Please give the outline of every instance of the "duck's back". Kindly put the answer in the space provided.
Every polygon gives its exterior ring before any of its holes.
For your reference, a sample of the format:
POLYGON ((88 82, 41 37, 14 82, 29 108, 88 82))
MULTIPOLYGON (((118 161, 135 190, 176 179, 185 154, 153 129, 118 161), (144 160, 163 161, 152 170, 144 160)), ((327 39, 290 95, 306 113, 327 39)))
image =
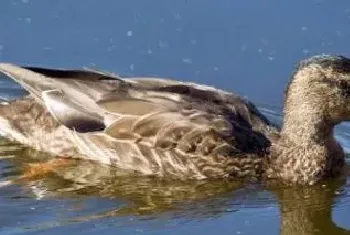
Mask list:
POLYGON ((172 175, 178 177, 195 178, 256 175, 260 173, 261 161, 270 145, 269 135, 276 131, 252 104, 236 95, 205 86, 164 79, 148 78, 137 78, 121 79, 108 74, 86 71, 51 70, 36 68, 23 68, 5 65, 0 66, 0 70, 18 82, 32 95, 0 107, 1 120, 11 127, 11 133, 6 129, 3 133, 19 141, 55 155, 76 156, 92 159, 130 170, 134 170, 145 174, 172 175), (56 147, 59 142, 64 143, 62 148, 56 147))

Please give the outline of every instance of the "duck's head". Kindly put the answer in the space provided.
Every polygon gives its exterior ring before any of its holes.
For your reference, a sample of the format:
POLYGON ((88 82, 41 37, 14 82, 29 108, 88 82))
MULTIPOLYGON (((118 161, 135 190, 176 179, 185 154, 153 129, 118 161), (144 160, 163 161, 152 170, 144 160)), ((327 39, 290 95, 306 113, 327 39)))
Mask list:
POLYGON ((284 109, 285 121, 291 123, 294 119, 298 125, 297 120, 309 120, 315 123, 318 122, 335 125, 341 122, 350 120, 350 59, 342 56, 337 56, 323 55, 321 56, 315 56, 301 62, 294 73, 289 83, 285 92, 284 105, 284 109))

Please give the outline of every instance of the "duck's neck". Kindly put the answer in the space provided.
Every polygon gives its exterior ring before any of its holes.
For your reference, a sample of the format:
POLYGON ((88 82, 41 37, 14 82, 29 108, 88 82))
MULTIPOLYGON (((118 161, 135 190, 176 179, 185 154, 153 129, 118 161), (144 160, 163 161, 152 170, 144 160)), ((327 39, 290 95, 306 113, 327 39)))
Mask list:
POLYGON ((309 106, 308 102, 302 104, 294 105, 292 108, 288 107, 284 110, 284 120, 279 140, 272 146, 268 174, 273 177, 281 178, 286 181, 294 183, 307 184, 312 184, 326 177, 333 175, 338 174, 343 163, 344 159, 342 148, 336 142, 333 135, 333 128, 335 124, 327 120, 327 116, 322 114, 322 107, 309 106))
POLYGON ((333 123, 326 118, 322 113, 318 107, 308 107, 308 104, 301 104, 301 105, 292 109, 286 109, 284 112, 284 118, 281 133, 281 138, 286 141, 287 141, 296 145, 304 146, 317 145, 325 145, 332 144, 335 140, 334 141, 333 131, 335 123, 333 123))
POLYGON ((313 71, 305 71, 300 71, 295 74, 288 86, 285 96, 283 114, 284 114, 282 130, 281 131, 281 138, 286 141, 288 140, 296 145, 304 146, 317 145, 323 145, 334 142, 333 133, 333 127, 337 124, 331 116, 329 112, 331 103, 329 99, 330 95, 324 90, 324 86, 322 86, 317 83, 311 83, 309 76, 317 77, 322 75, 317 74, 313 71))

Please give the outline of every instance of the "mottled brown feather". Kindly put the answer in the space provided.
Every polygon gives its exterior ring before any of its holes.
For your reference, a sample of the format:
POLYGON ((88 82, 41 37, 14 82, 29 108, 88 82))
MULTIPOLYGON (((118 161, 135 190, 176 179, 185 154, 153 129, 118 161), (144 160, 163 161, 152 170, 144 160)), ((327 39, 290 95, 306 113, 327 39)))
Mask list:
POLYGON ((348 84, 349 76, 348 70, 339 68, 350 63, 340 63, 344 58, 325 57, 321 59, 315 57, 298 68, 290 81, 286 95, 284 112, 285 116, 281 134, 257 109, 253 104, 237 95, 202 85, 165 79, 149 78, 136 78, 122 79, 112 74, 93 71, 75 70, 63 70, 16 66, 8 64, 0 64, 0 71, 22 85, 32 95, 0 106, 1 132, 10 138, 51 154, 91 159, 144 174, 181 178, 257 177, 280 178, 287 182, 298 183, 314 183, 326 177, 338 174, 344 160, 343 151, 335 141, 331 132, 334 125, 350 118, 350 112, 344 84, 348 84), (61 94, 61 98, 54 99, 55 104, 51 105, 44 96, 52 91, 61 94), (104 124, 102 131, 93 127, 91 120, 104 124), (332 86, 328 84, 338 84, 335 79, 344 81, 341 86, 332 86), (307 101, 297 97, 308 97, 307 101))

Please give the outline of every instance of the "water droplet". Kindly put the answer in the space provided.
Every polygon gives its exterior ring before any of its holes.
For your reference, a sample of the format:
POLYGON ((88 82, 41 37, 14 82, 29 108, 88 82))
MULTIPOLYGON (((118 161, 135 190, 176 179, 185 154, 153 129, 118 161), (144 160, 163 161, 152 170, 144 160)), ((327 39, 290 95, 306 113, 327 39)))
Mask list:
POLYGON ((190 58, 183 58, 182 61, 183 63, 187 63, 191 64, 192 63, 192 59, 190 58))
POLYGON ((245 52, 247 49, 247 45, 245 44, 244 43, 241 47, 241 52, 245 52))
POLYGON ((25 22, 29 24, 33 21, 32 20, 31 18, 25 18, 25 22))
POLYGON ((176 15, 174 16, 176 20, 181 20, 181 18, 182 18, 180 14, 176 13, 178 14, 174 14, 176 15))
POLYGON ((169 46, 167 42, 165 41, 160 40, 158 43, 158 46, 161 48, 167 48, 169 46))
POLYGON ((130 64, 130 66, 129 66, 131 71, 134 71, 134 64, 130 64))
POLYGON ((132 31, 128 31, 126 35, 129 37, 130 37, 134 34, 133 33, 132 31))
POLYGON ((303 52, 305 55, 309 54, 311 52, 307 49, 304 49, 303 52))
POLYGON ((302 28, 301 26, 301 31, 307 31, 308 29, 308 27, 304 26, 302 28))
POLYGON ((108 53, 109 52, 114 51, 115 47, 116 46, 111 46, 107 48, 108 53))

